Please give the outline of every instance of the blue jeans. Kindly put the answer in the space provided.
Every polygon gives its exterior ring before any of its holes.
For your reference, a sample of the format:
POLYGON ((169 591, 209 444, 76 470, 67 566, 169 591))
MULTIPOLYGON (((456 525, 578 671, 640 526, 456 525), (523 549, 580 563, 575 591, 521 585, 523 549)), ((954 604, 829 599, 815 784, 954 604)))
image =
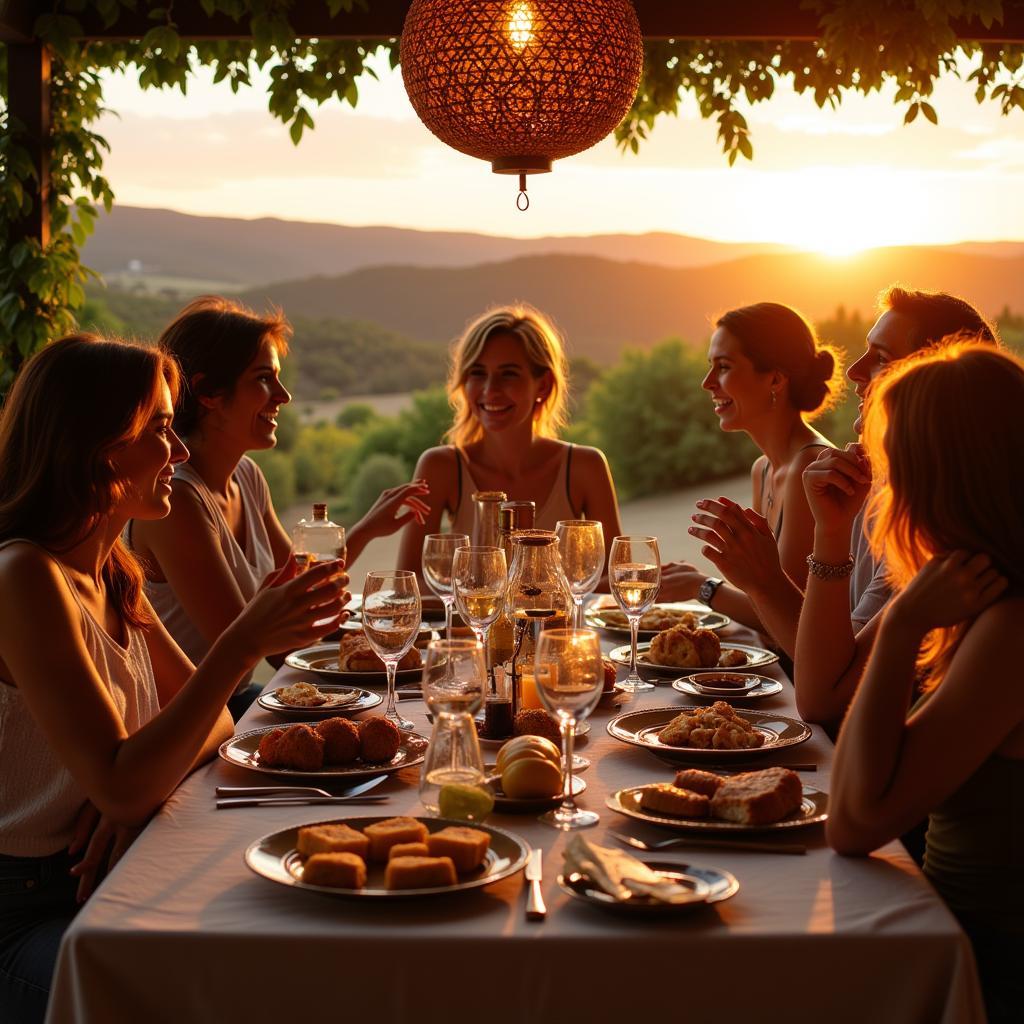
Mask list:
POLYGON ((45 1014, 60 942, 77 909, 75 898, 78 881, 67 873, 78 859, 61 852, 48 857, 25 858, 0 855, 0 1020, 7 1024, 42 1024, 45 1014))

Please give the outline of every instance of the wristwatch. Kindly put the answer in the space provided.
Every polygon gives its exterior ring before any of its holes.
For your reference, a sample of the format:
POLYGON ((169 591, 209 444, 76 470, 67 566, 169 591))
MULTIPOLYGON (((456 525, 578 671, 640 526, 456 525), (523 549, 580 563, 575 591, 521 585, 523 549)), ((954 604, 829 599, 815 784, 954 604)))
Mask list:
POLYGON ((698 600, 710 607, 714 596, 723 581, 721 579, 713 577, 707 577, 700 586, 697 593, 698 600))

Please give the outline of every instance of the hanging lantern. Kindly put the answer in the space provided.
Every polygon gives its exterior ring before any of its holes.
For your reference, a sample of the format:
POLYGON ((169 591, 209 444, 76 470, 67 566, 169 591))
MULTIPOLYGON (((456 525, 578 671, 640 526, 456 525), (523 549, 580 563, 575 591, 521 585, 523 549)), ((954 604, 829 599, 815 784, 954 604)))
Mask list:
POLYGON ((631 0, 412 0, 401 38, 401 66, 405 86, 416 113, 435 136, 460 152, 490 161, 494 172, 520 175, 519 209, 526 209, 526 174, 550 172, 552 161, 587 150, 611 132, 628 112, 639 84, 643 59, 642 33, 631 0))

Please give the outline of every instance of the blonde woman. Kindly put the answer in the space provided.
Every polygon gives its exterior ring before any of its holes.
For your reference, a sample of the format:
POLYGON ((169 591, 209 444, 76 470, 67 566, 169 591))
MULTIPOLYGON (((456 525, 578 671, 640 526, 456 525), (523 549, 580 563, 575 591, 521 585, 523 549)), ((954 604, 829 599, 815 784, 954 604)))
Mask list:
POLYGON ((424 522, 410 521, 405 528, 399 559, 401 567, 419 570, 424 535, 440 531, 445 517, 454 532, 471 533, 474 510, 471 495, 478 490, 503 490, 511 500, 535 500, 537 528, 553 529, 559 520, 584 518, 601 520, 606 541, 622 532, 615 490, 605 456, 597 449, 560 441, 557 434, 564 425, 567 394, 567 366, 561 338, 546 316, 526 305, 496 308, 471 323, 453 347, 448 392, 455 419, 447 435, 450 444, 430 449, 420 457, 414 476, 427 482, 432 499, 432 508, 424 522))
POLYGON ((1024 446, 1024 363, 1006 352, 972 340, 911 355, 881 378, 867 397, 865 443, 872 468, 874 493, 868 510, 873 551, 884 556, 896 594, 882 618, 870 660, 839 737, 832 777, 827 839, 839 853, 865 855, 929 815, 924 870, 973 940, 991 1022, 1018 1020, 1024 991, 1018 960, 1024 937, 1024 892, 1018 882, 1024 863, 1024 702, 1018 651, 1024 620, 1024 479, 1015 469, 1024 446), (926 699, 911 707, 918 677, 926 678, 926 699))

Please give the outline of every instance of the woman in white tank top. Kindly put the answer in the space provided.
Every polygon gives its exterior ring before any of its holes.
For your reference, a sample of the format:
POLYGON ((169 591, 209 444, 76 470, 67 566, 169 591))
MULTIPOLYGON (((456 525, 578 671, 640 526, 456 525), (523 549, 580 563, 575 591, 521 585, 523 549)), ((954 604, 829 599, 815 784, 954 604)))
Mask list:
POLYGON ((421 456, 414 475, 427 481, 434 505, 424 522, 411 522, 406 526, 399 557, 399 567, 420 571, 423 539, 427 533, 439 532, 446 513, 451 531, 470 534, 473 523, 472 493, 476 490, 503 490, 511 500, 532 500, 537 504, 537 528, 554 529, 559 520, 584 518, 601 520, 607 545, 622 532, 614 485, 605 457, 599 449, 569 444, 557 438, 564 424, 567 393, 567 365, 561 338, 547 318, 532 307, 519 305, 494 309, 470 324, 453 348, 447 393, 456 415, 448 436, 451 444, 430 449, 421 456))
POLYGON ((111 862, 192 767, 209 758, 233 730, 224 705, 240 680, 269 652, 316 641, 342 614, 347 579, 337 562, 263 589, 228 627, 197 670, 161 626, 143 592, 141 570, 119 537, 130 518, 146 521, 168 515, 173 470, 188 454, 170 427, 179 374, 173 361, 153 350, 82 335, 55 341, 24 365, 0 416, 0 1021, 42 1021, 60 936, 95 880, 95 868, 75 867, 72 845, 82 849, 81 830, 93 827, 87 861, 111 862))
MULTIPOLYGON (((291 328, 281 314, 262 317, 227 299, 210 296, 191 302, 162 333, 158 346, 180 364, 183 382, 173 424, 191 451, 189 462, 174 471, 172 514, 161 520, 132 523, 129 540, 147 568, 147 594, 168 631, 191 658, 197 661, 250 599, 268 573, 287 564, 291 551, 290 537, 278 519, 262 471, 245 453, 275 447, 278 411, 291 400, 279 377, 281 360, 287 352, 291 328)), ((416 482, 386 491, 366 516, 347 533, 349 565, 370 540, 398 530, 408 519, 426 517, 426 484, 416 482)), ((246 678, 228 706, 236 720, 260 690, 246 678)))

